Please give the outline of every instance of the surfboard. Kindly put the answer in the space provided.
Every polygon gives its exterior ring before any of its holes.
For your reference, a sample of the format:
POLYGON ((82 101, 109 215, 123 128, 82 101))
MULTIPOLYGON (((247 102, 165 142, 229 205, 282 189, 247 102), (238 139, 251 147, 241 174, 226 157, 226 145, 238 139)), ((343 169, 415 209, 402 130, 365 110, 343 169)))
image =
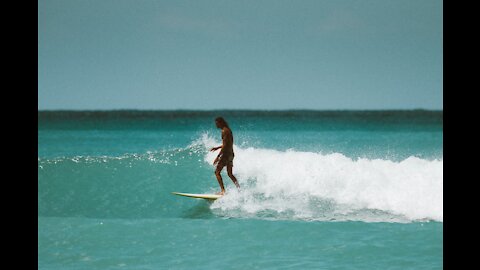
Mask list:
POLYGON ((172 194, 182 196, 194 198, 200 199, 204 199, 215 200, 223 196, 224 195, 210 194, 192 194, 188 193, 172 192, 172 194))

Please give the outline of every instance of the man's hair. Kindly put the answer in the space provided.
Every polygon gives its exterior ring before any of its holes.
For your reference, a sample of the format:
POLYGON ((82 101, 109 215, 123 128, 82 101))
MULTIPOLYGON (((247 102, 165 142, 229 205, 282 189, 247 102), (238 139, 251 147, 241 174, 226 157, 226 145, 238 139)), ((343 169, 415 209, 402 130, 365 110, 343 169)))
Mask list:
POLYGON ((218 117, 214 120, 217 121, 223 126, 225 126, 230 129, 229 125, 228 124, 224 118, 222 117, 218 117))

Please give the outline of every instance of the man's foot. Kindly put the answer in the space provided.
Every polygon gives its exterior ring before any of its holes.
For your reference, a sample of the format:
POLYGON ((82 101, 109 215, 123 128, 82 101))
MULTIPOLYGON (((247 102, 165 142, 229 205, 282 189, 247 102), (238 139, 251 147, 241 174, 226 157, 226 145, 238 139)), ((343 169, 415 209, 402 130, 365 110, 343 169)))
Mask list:
POLYGON ((221 191, 221 192, 216 193, 216 195, 224 195, 225 193, 225 191, 221 191))

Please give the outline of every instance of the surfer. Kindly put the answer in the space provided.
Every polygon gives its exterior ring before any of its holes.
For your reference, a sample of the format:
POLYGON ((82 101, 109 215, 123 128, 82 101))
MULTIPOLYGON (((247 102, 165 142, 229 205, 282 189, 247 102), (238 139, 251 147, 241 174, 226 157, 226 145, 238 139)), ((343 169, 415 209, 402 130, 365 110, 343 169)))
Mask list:
POLYGON ((220 146, 211 148, 210 151, 215 151, 221 148, 220 152, 214 160, 213 165, 216 166, 215 174, 222 192, 216 193, 224 196, 225 190, 221 174, 222 168, 226 166, 228 175, 239 190, 240 188, 238 182, 232 171, 234 155, 233 148, 233 135, 231 130, 228 124, 223 117, 217 117, 215 120, 216 127, 222 130, 222 145, 220 146))

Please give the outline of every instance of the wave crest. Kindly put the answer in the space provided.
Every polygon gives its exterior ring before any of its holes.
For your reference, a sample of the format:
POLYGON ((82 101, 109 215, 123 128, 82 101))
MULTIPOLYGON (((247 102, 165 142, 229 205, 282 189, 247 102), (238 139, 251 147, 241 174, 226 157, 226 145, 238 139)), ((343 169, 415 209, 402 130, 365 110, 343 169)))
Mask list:
MULTIPOLYGON (((398 222, 424 220, 443 221, 443 160, 427 160, 412 156, 401 161, 362 158, 352 159, 339 153, 326 154, 311 152, 301 152, 292 150, 280 151, 269 149, 247 148, 235 147, 234 173, 242 186, 241 193, 229 189, 229 195, 215 202, 211 208, 221 215, 240 217, 249 216, 282 218, 291 219, 334 220, 391 221, 398 222)), ((206 135, 202 138, 204 147, 208 148, 219 143, 206 135)), ((208 152, 204 155, 204 161, 211 164, 217 154, 208 152)), ((230 181, 228 177, 224 177, 224 182, 230 181)))

